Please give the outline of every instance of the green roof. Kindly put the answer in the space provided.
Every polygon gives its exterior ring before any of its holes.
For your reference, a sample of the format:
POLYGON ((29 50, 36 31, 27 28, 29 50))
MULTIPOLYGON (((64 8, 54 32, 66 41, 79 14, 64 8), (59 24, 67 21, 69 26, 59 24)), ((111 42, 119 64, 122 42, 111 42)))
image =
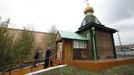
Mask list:
POLYGON ((91 22, 98 24, 102 24, 101 23, 98 19, 97 17, 92 14, 87 14, 83 20, 82 25, 81 23, 81 27, 91 22))
POLYGON ((80 34, 72 32, 59 31, 59 33, 62 38, 69 39, 82 40, 88 40, 87 37, 84 36, 80 34))

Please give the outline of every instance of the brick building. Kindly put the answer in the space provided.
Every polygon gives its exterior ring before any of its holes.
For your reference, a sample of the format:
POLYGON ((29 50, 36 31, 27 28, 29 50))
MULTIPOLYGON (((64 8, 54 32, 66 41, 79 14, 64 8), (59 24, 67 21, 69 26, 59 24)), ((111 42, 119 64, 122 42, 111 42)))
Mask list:
MULTIPOLYGON (((41 57, 42 55, 44 57, 46 55, 44 55, 46 48, 46 44, 44 38, 46 34, 47 34, 49 33, 41 32, 33 31, 35 38, 35 50, 37 46, 38 47, 40 47, 40 48, 42 51, 41 57)), ((8 28, 10 30, 8 31, 14 34, 14 38, 17 39, 22 32, 23 30, 22 29, 18 29, 8 28)), ((34 50, 33 52, 35 52, 34 50)))

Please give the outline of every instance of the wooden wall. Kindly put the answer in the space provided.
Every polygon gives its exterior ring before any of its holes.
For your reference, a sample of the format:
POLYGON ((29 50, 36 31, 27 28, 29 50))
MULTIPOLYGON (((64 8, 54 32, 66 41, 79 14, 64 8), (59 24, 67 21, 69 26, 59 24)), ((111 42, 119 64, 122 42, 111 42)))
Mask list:
POLYGON ((72 40, 64 39, 63 42, 63 46, 64 58, 65 62, 67 60, 72 60, 73 58, 73 46, 72 48, 73 44, 72 46, 72 40))
POLYGON ((87 49, 73 49, 73 60, 88 60, 89 58, 89 54, 87 49))
POLYGON ((97 54, 98 58, 103 59, 114 58, 114 51, 112 39, 113 38, 111 33, 104 32, 100 31, 96 31, 96 40, 97 54))
POLYGON ((87 59, 90 60, 94 59, 93 58, 93 56, 92 52, 93 54, 92 50, 91 41, 91 30, 86 30, 88 31, 81 32, 80 34, 87 36, 88 33, 90 36, 89 35, 89 40, 87 42, 87 49, 85 50, 87 53, 87 57, 88 55, 87 59))

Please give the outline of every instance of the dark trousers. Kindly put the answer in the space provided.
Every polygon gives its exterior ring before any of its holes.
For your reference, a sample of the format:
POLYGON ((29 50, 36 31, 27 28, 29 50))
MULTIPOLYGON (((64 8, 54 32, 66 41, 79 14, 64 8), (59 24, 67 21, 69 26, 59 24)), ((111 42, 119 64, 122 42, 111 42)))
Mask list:
POLYGON ((34 67, 36 67, 37 62, 38 64, 38 59, 35 59, 34 62, 34 67))
POLYGON ((49 68, 47 67, 52 66, 52 62, 51 59, 45 59, 44 68, 49 68))
POLYGON ((49 59, 45 59, 44 68, 48 68, 49 66, 49 59))

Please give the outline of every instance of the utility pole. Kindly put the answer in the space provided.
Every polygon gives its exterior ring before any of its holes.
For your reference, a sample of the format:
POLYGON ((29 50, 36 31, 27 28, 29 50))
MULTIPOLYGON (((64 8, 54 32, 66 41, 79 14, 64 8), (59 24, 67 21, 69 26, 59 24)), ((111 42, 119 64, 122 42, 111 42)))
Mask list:
POLYGON ((119 43, 119 44, 122 48, 122 45, 120 37, 119 30, 117 32, 119 43))
POLYGON ((123 48, 123 46, 121 42, 120 33, 119 35, 119 31, 118 29, 117 36, 118 34, 119 46, 121 47, 121 51, 125 52, 124 53, 124 57, 126 57, 126 50, 127 49, 123 48))

